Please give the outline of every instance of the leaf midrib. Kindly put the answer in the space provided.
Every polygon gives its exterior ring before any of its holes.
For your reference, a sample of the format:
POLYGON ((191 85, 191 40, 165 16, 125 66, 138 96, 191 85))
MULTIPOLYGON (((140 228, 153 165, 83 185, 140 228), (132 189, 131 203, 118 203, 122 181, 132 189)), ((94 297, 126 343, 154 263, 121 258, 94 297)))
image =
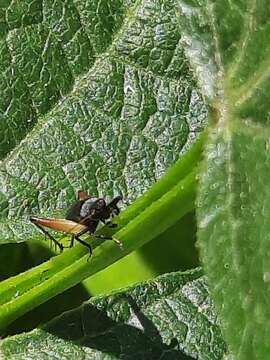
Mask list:
POLYGON ((239 88, 232 91, 233 95, 232 97, 235 103, 237 108, 241 106, 256 94, 256 92, 270 77, 270 56, 263 61, 263 62, 257 71, 253 73, 253 76, 243 85, 239 88))
POLYGON ((251 15, 255 12, 256 6, 256 1, 258 0, 248 0, 247 9, 250 8, 250 12, 246 12, 244 24, 242 32, 240 39, 238 43, 237 51, 234 57, 234 61, 230 66, 228 70, 228 79, 232 79, 237 76, 236 75, 238 71, 242 61, 245 55, 245 51, 247 47, 248 43, 248 39, 250 35, 252 28, 252 20, 254 20, 253 16, 251 15))
MULTIPOLYGON (((210 26, 211 25, 216 52, 216 60, 220 70, 219 76, 221 81, 219 87, 221 89, 226 89, 226 94, 231 96, 226 96, 230 105, 229 107, 233 112, 241 107, 246 102, 255 95, 257 90, 270 78, 270 55, 262 62, 256 72, 254 72, 252 77, 240 87, 233 89, 230 85, 230 83, 237 73, 246 54, 245 51, 248 44, 248 39, 252 30, 252 26, 254 19, 253 15, 256 9, 257 4, 257 0, 249 0, 249 4, 246 7, 251 9, 246 15, 244 25, 242 31, 242 36, 238 44, 238 51, 234 57, 234 61, 226 71, 227 73, 225 77, 224 67, 222 62, 221 53, 219 46, 219 34, 217 31, 215 24, 216 18, 213 9, 215 5, 208 1, 207 2, 207 7, 209 11, 210 26)), ((225 96, 224 101, 225 103, 225 96)))

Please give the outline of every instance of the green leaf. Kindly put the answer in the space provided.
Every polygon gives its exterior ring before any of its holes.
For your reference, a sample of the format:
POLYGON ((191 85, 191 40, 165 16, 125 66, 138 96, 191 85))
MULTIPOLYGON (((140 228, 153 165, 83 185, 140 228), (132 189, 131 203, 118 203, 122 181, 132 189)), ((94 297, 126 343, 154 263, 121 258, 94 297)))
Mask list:
POLYGON ((225 337, 237 359, 265 359, 269 357, 270 347, 268 336, 270 328, 269 315, 270 272, 269 251, 270 222, 268 218, 270 211, 269 172, 270 167, 269 144, 269 115, 270 105, 268 97, 269 90, 270 28, 269 16, 270 12, 270 1, 248 1, 230 0, 216 1, 178 0, 179 19, 183 35, 182 42, 186 47, 187 53, 191 55, 195 70, 199 75, 203 89, 212 101, 212 126, 209 130, 209 140, 205 153, 205 159, 201 171, 198 205, 198 218, 200 247, 213 296, 221 315, 225 337))
POLYGON ((79 307, 56 318, 40 329, 5 339, 0 344, 0 352, 3 359, 15 358, 19 360, 24 358, 47 359, 61 358, 94 359, 102 358, 111 359, 123 358, 128 359, 180 359, 187 360, 192 359, 215 360, 222 359, 226 351, 226 347, 222 339, 213 305, 209 299, 207 285, 201 270, 197 269, 186 273, 173 273, 162 276, 154 280, 102 297, 93 298, 79 307))
POLYGON ((1 137, 0 151, 1 157, 7 155, 32 128, 38 122, 40 117, 48 113, 64 95, 71 91, 78 76, 88 71, 99 54, 103 53, 111 43, 113 37, 122 25, 127 8, 130 4, 120 1, 109 1, 100 3, 96 1, 86 2, 67 2, 46 0, 42 3, 38 0, 25 0, 12 2, 1 3, 1 12, 0 35, 2 39, 0 45, 0 70, 2 74, 0 84, 2 97, 0 105, 1 113, 1 137))
POLYGON ((144 192, 183 154, 188 150, 204 126, 207 112, 179 41, 181 36, 175 14, 174 4, 171 0, 147 1, 86 1, 66 2, 45 0, 41 8, 40 1, 22 1, 13 3, 2 10, 5 21, 2 25, 1 56, 2 71, 1 84, 5 94, 2 98, 3 132, 1 150, 3 157, 0 173, 0 185, 1 243, 24 241, 30 238, 44 239, 27 220, 30 214, 63 215, 65 209, 76 197, 77 191, 81 189, 110 198, 120 192, 128 204, 144 192))

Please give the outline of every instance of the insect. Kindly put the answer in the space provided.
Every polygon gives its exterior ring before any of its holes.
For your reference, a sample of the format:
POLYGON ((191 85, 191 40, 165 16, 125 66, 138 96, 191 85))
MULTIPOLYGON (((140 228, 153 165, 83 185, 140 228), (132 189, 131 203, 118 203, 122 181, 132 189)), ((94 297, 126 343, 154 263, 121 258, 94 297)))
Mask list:
MULTIPOLYGON (((115 197, 112 201, 107 204, 103 198, 92 197, 87 194, 89 193, 82 191, 78 191, 78 199, 68 210, 65 219, 50 218, 32 217, 29 220, 42 231, 47 236, 52 240, 55 245, 59 247, 62 252, 64 247, 64 246, 51 235, 44 227, 70 234, 72 234, 70 246, 71 248, 74 243, 74 239, 76 240, 88 248, 91 257, 92 254, 92 248, 87 242, 81 239, 81 236, 87 233, 91 234, 93 237, 106 240, 113 240, 108 236, 94 234, 100 221, 101 222, 110 227, 116 227, 117 225, 112 223, 111 219, 120 213, 120 210, 116 204, 123 198, 120 196, 115 197)), ((120 247, 122 244, 118 239, 113 239, 120 247)))

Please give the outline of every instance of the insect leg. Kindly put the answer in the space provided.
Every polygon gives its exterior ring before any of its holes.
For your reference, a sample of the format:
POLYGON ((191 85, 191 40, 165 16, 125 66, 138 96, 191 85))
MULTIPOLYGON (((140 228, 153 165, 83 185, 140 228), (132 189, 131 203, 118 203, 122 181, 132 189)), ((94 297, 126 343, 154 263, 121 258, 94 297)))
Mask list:
POLYGON ((81 236, 89 231, 89 230, 90 229, 86 228, 82 230, 78 233, 74 235, 74 238, 83 245, 87 247, 89 251, 89 256, 90 258, 92 254, 92 250, 91 245, 84 241, 85 240, 80 239, 80 235, 81 236))
POLYGON ((72 248, 74 244, 74 238, 75 238, 74 234, 72 234, 70 243, 69 247, 72 248))
POLYGON ((120 196, 118 196, 114 198, 107 206, 110 210, 112 214, 112 216, 118 215, 120 213, 120 209, 118 208, 117 204, 121 199, 122 201, 122 197, 120 196))
POLYGON ((101 220, 105 225, 111 228, 114 228, 118 226, 118 225, 111 222, 111 220, 105 221, 107 220, 101 220))
POLYGON ((111 228, 116 228, 118 225, 109 221, 110 222, 108 222, 104 224, 111 228))
POLYGON ((57 241, 51 234, 40 225, 36 223, 30 219, 30 221, 42 231, 45 235, 46 236, 47 236, 52 240, 54 244, 60 248, 60 251, 63 251, 63 247, 64 248, 62 244, 57 241))
POLYGON ((123 243, 121 241, 106 235, 94 234, 95 233, 91 234, 94 238, 104 240, 112 240, 121 248, 123 248, 123 243))

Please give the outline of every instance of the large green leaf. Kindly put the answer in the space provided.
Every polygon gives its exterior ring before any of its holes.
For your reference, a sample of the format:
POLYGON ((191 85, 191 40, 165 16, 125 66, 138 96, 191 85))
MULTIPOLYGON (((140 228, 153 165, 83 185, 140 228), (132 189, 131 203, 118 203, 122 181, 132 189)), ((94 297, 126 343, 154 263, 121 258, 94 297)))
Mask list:
POLYGON ((81 306, 56 318, 41 329, 8 338, 0 343, 0 351, 3 360, 13 358, 18 359, 69 359, 73 358, 80 359, 177 359, 190 360, 194 359, 209 360, 222 359, 226 350, 212 303, 209 299, 206 281, 200 269, 184 273, 173 273, 159 277, 155 280, 107 296, 94 298, 81 306))
POLYGON ((43 2, 23 0, 3 7, 4 19, 1 44, 2 87, 5 95, 2 99, 3 131, 1 150, 3 157, 0 173, 0 185, 1 243, 23 241, 31 237, 42 238, 25 219, 31 214, 51 214, 66 207, 76 196, 78 190, 82 189, 109 196, 121 193, 128 204, 142 193, 162 175, 171 164, 189 148, 205 123, 206 108, 197 89, 193 76, 179 41, 181 36, 175 14, 174 4, 171 0, 141 1, 134 4, 130 1, 86 1, 67 2, 47 0, 43 2))
POLYGON ((270 103, 268 97, 269 92, 270 26, 270 4, 268 0, 254 1, 224 0, 220 1, 189 0, 184 1, 178 0, 179 20, 182 27, 182 40, 199 76, 202 87, 213 103, 212 126, 209 130, 209 139, 202 168, 198 204, 198 219, 200 246, 213 295, 221 315, 225 336, 237 359, 268 359, 270 354, 269 332, 270 328, 269 315, 270 274, 269 247, 270 222, 268 218, 270 211, 269 172, 270 167, 269 144, 269 117, 270 103))

